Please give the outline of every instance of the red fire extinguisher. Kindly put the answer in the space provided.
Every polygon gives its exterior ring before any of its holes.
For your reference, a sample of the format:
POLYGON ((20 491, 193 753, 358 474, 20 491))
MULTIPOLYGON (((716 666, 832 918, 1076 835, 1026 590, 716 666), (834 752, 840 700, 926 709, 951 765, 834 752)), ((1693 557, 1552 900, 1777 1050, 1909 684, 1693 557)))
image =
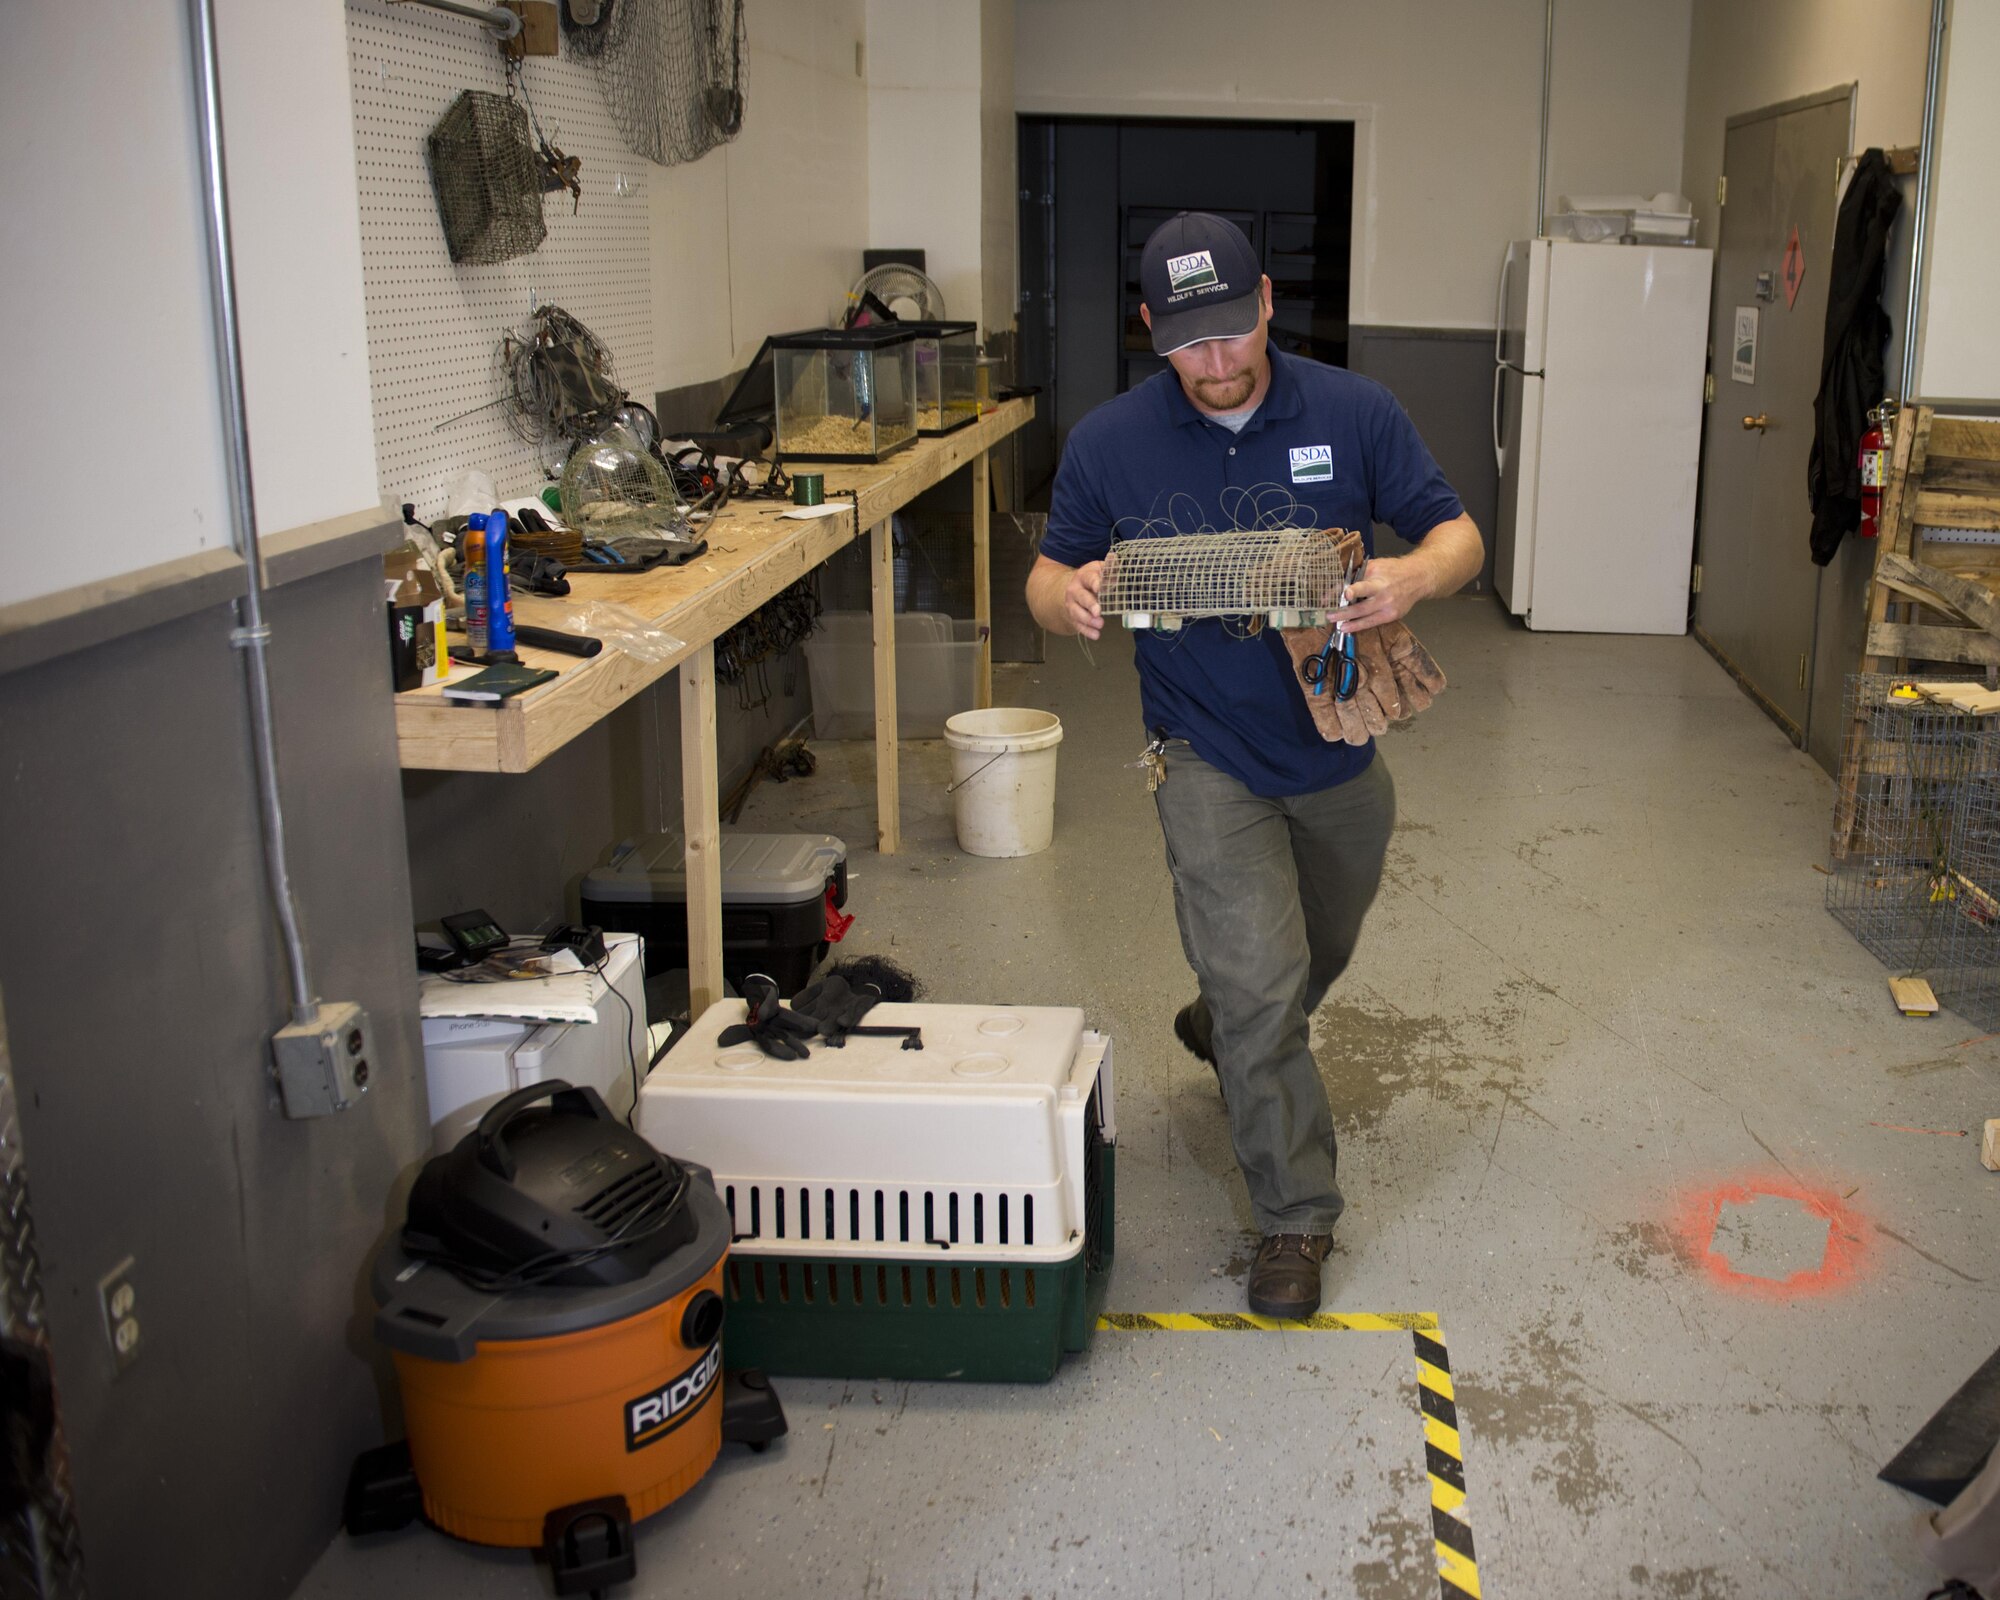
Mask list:
POLYGON ((1893 422, 1899 404, 1891 396, 1867 413, 1868 427, 1860 438, 1858 453, 1861 513, 1858 533, 1860 537, 1872 539, 1878 536, 1878 518, 1888 459, 1887 429, 1893 422))

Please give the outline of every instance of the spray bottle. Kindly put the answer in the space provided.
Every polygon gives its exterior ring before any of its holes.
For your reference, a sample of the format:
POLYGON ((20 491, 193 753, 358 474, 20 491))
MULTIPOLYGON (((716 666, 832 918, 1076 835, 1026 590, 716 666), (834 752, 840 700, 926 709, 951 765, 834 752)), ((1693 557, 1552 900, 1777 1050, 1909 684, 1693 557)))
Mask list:
POLYGON ((509 578, 508 513, 497 508, 487 515, 483 571, 487 601, 486 611, 487 655, 505 661, 518 660, 509 578))
POLYGON ((464 585, 467 641, 478 660, 517 660, 507 561, 507 513, 497 509, 489 514, 471 514, 461 540, 464 562, 464 585))

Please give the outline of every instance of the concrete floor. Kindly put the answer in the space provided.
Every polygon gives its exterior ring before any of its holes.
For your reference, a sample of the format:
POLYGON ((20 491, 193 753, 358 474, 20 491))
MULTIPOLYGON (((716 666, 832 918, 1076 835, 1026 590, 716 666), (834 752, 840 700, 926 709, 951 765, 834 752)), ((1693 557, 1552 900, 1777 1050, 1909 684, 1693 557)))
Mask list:
MULTIPOLYGON (((1883 970, 1820 909, 1832 787, 1690 640, 1528 635, 1485 600, 1453 600, 1416 619, 1453 686, 1413 727, 1384 741, 1401 797, 1387 880, 1354 965, 1316 1020, 1315 1037, 1338 1117, 1348 1208, 1326 1276, 1329 1311, 1436 1313, 1453 1359, 1481 1584, 1487 1597, 1916 1598, 1935 1585, 1908 1537, 1914 1502, 1873 1474, 2000 1341, 1999 1182, 1976 1159, 1981 1120, 2000 1113, 2000 1047, 1953 1016, 1905 1021, 1889 1007, 1883 970)), ((1399 1600, 1437 1595, 1411 1341, 1401 1332, 1106 1333, 1044 1388, 784 1381, 791 1437, 761 1458, 732 1448, 700 1487, 642 1528, 636 1596, 1324 1595, 1399 1600)), ((1178 947, 1158 833, 1135 760, 1143 743, 1127 643, 1110 637, 1092 652, 1055 640, 1047 666, 998 671, 996 700, 1055 709, 1065 721, 1054 848, 1022 861, 975 860, 955 850, 942 745, 904 746, 904 852, 875 854, 870 747, 825 745, 816 779, 758 790, 740 826, 833 831, 850 842, 854 949, 889 953, 922 975, 934 1000, 1078 1005, 1116 1041, 1121 1143, 1113 1310, 1237 1311, 1253 1238, 1211 1076, 1174 1043, 1169 1019, 1193 990, 1178 947)), ((475 1550, 416 1529, 362 1545, 336 1540, 298 1595, 543 1596, 549 1580, 523 1556, 475 1550)))

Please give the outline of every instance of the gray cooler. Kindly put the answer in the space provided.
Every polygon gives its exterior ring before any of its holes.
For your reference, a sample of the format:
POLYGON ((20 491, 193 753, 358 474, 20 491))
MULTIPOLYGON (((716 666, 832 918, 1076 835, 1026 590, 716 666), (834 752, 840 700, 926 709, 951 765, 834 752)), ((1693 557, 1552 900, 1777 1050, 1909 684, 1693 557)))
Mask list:
MULTIPOLYGON (((739 990, 747 973, 768 973, 787 997, 804 987, 827 948, 828 906, 843 907, 848 893, 845 843, 832 835, 723 833, 721 841, 723 964, 725 978, 739 990)), ((583 920, 611 931, 634 931, 645 939, 645 971, 649 975, 687 966, 685 839, 676 831, 628 838, 613 848, 606 863, 585 875, 580 889, 583 920)))

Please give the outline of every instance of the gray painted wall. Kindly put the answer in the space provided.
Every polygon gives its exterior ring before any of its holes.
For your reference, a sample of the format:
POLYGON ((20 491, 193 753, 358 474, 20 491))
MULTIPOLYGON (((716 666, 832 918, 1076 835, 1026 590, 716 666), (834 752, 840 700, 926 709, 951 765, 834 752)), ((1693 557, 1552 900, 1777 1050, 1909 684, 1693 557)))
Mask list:
POLYGON ((344 1116, 290 1123, 275 1110, 266 1075, 267 1035, 286 1020, 286 992, 260 859, 241 661, 227 643, 233 613, 224 605, 1 678, 0 877, 9 914, 0 925, 0 974, 47 1289, 57 1382, 72 1455, 91 1591, 99 1600, 286 1596, 334 1532, 351 1455, 383 1439, 389 1392, 367 1334, 362 1273, 427 1135, 407 940, 410 910, 378 576, 371 560, 273 591, 274 680, 293 865, 322 995, 364 1003, 377 1027, 376 1075, 365 1101, 344 1116), (117 1378, 97 1306, 99 1276, 131 1254, 143 1340, 138 1362, 117 1378))
MULTIPOLYGON (((579 882, 611 844, 633 833, 681 825, 680 705, 677 675, 669 674, 659 684, 574 740, 526 775, 496 775, 413 772, 402 775, 414 917, 421 924, 474 906, 486 909, 512 931, 538 930, 578 915, 579 882)), ((764 669, 772 695, 767 705, 746 707, 736 687, 717 685, 718 785, 724 797, 751 768, 762 750, 789 732, 810 710, 804 656, 797 650, 764 669)))
MULTIPOLYGON (((1492 330, 1355 327, 1350 335, 1350 368, 1388 386, 1403 405, 1486 540, 1486 562, 1479 580, 1469 587, 1483 593, 1492 591, 1493 534, 1497 505, 1497 472, 1491 437, 1493 338, 1492 330)), ((1383 529, 1377 548, 1390 555, 1408 547, 1383 529)))

